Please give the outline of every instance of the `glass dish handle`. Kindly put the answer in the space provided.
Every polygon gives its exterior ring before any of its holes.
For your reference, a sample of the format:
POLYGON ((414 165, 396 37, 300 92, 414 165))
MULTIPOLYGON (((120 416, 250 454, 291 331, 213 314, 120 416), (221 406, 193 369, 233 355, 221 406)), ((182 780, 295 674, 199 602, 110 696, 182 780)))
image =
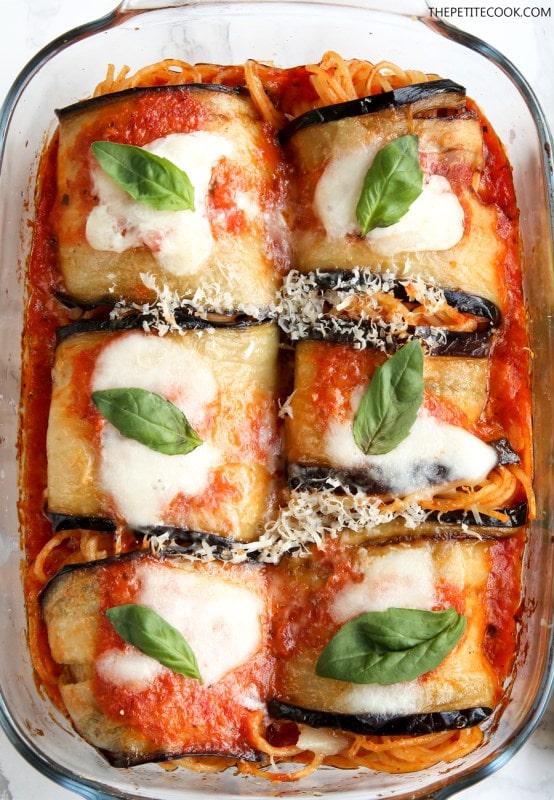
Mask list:
MULTIPOLYGON (((219 0, 122 0, 115 12, 122 14, 166 8, 174 8, 191 6, 216 5, 219 0)), ((405 16, 429 17, 429 0, 368 0, 367 5, 368 11, 384 11, 405 16)), ((349 0, 332 0, 328 3, 335 6, 348 5, 349 0)), ((276 0, 261 0, 269 6, 276 0)), ((304 0, 309 4, 318 0, 304 0)), ((250 0, 235 0, 235 2, 247 2, 250 0)))

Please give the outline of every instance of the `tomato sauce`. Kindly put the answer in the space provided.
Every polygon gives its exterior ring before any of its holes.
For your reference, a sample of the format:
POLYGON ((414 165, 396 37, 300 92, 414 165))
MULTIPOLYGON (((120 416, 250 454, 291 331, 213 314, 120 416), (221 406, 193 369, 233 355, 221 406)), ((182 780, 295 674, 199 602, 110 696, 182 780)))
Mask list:
POLYGON ((305 345, 303 353, 313 371, 309 387, 309 401, 315 408, 316 417, 323 422, 329 418, 343 423, 352 417, 351 399, 357 389, 368 385, 377 366, 385 362, 384 354, 370 349, 356 350, 349 345, 335 344, 314 344, 305 345))
POLYGON ((55 297, 58 284, 58 274, 56 256, 56 241, 50 225, 49 215, 55 197, 57 142, 53 141, 41 160, 33 230, 33 241, 27 276, 28 299, 23 330, 22 385, 22 423, 19 446, 21 462, 22 490, 19 506, 20 520, 25 539, 25 546, 28 558, 33 560, 52 534, 52 527, 44 512, 46 489, 46 436, 52 387, 51 374, 56 344, 56 328, 69 322, 69 313, 55 297))
POLYGON ((521 566, 525 544, 525 537, 521 534, 491 544, 491 566, 487 585, 486 602, 488 621, 484 641, 484 651, 494 670, 500 685, 508 675, 512 667, 516 648, 521 596, 521 566))
MULTIPOLYGON (((94 695, 101 709, 111 719, 117 720, 146 737, 152 748, 166 755, 192 753, 247 757, 254 756, 254 743, 252 739, 252 702, 257 694, 261 702, 268 694, 274 661, 267 650, 267 620, 261 647, 246 663, 236 668, 212 685, 206 685, 165 668, 142 690, 131 690, 120 684, 105 680, 97 671, 94 677, 94 695)), ((99 572, 102 611, 112 607, 135 602, 138 586, 133 565, 128 563, 113 564, 99 572)), ((124 644, 105 615, 101 614, 97 650, 97 659, 108 650, 124 650, 124 644)))

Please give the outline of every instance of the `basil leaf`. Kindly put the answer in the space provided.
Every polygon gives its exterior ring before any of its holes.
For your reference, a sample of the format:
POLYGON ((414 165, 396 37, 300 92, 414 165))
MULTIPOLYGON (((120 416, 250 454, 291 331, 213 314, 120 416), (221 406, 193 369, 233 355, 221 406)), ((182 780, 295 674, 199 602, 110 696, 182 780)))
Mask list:
POLYGON ((109 176, 135 200, 159 210, 194 210, 194 189, 187 174, 168 159, 157 155, 137 146, 106 141, 92 142, 92 150, 102 169, 109 176))
POLYGON ((366 174, 361 193, 356 209, 356 215, 363 236, 376 227, 388 227, 402 218, 412 204, 422 192, 423 184, 423 174, 420 167, 418 149, 418 137, 414 135, 405 135, 394 140, 379 150, 366 174))
POLYGON ((367 455, 381 455, 389 452, 408 436, 423 400, 423 352, 419 340, 413 340, 399 350, 381 366, 377 367, 370 383, 362 398, 354 418, 352 432, 357 446, 367 455))
POLYGON ((197 680, 203 683, 194 653, 182 634, 155 611, 147 607, 135 604, 127 604, 106 609, 105 613, 117 633, 127 642, 138 648, 139 650, 175 672, 197 680))
POLYGON ((382 612, 367 612, 344 624, 330 641, 318 659, 315 670, 317 675, 357 684, 377 683, 387 685, 412 680, 437 667, 458 643, 466 628, 466 618, 453 608, 435 612, 412 609, 391 608, 382 612))
POLYGON ((102 415, 112 423, 123 436, 133 439, 156 451, 169 455, 187 454, 202 444, 202 440, 189 424, 187 419, 181 410, 160 395, 138 388, 116 388, 92 392, 92 400, 102 415))

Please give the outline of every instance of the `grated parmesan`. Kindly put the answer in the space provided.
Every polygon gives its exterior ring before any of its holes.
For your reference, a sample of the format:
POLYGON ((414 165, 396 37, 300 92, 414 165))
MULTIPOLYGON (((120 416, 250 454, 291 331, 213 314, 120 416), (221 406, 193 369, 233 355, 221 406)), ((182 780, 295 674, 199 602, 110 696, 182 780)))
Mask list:
MULTIPOLYGON (((398 336, 406 343, 414 336, 407 331, 406 322, 400 314, 394 314, 390 320, 370 318, 363 311, 357 319, 347 319, 335 316, 333 312, 339 313, 347 309, 353 298, 363 295, 373 309, 378 309, 376 295, 384 293, 393 293, 396 284, 404 287, 409 297, 421 304, 431 316, 448 305, 443 291, 430 282, 425 282, 421 276, 412 279, 398 280, 392 272, 387 270, 382 274, 369 273, 359 268, 355 268, 347 273, 332 274, 335 284, 330 290, 322 284, 322 277, 329 274, 318 270, 305 274, 293 269, 286 277, 273 308, 280 328, 293 341, 309 338, 331 338, 347 334, 349 339, 357 349, 372 347, 382 350, 387 350, 398 336)), ((422 339, 426 344, 437 343, 437 333, 433 328, 433 335, 422 339)))
POLYGON ((124 299, 117 302, 110 313, 110 319, 116 321, 136 312, 143 316, 142 327, 145 332, 156 331, 160 337, 171 331, 182 334, 188 329, 179 323, 176 315, 179 310, 203 320, 210 314, 227 315, 231 313, 244 315, 256 320, 272 319, 273 313, 269 307, 259 307, 253 304, 233 304, 231 293, 222 291, 217 283, 208 284, 197 289, 192 297, 188 298, 181 297, 177 291, 171 289, 164 283, 160 288, 154 276, 149 273, 139 273, 144 286, 155 293, 156 297, 152 303, 129 303, 124 299))
MULTIPOLYGON (((277 564, 285 554, 300 557, 307 555, 311 545, 321 546, 326 537, 335 538, 342 532, 362 533, 378 525, 389 523, 396 519, 403 519, 407 528, 413 529, 426 520, 429 514, 414 502, 399 510, 392 511, 381 499, 353 492, 341 486, 342 494, 337 494, 338 482, 328 478, 327 487, 317 492, 291 490, 288 503, 280 509, 276 519, 267 522, 259 539, 248 543, 236 542, 226 547, 203 540, 190 545, 183 557, 195 560, 211 560, 216 559, 238 563, 253 559, 261 563, 277 564)), ((160 536, 150 536, 149 541, 153 552, 159 553, 171 546, 171 539, 165 533, 160 536)))

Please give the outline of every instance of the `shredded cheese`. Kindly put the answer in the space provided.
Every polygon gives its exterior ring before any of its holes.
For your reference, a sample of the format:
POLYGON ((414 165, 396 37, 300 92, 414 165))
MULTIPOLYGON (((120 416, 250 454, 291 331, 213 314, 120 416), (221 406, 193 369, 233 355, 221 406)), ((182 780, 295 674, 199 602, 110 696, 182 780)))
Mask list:
POLYGON ((149 273, 140 273, 140 278, 144 286, 154 292, 156 296, 152 303, 137 304, 121 300, 115 304, 110 313, 110 319, 117 322, 132 313, 138 313, 143 316, 142 327, 145 332, 156 331, 160 337, 169 332, 184 333, 186 329, 177 320, 177 312, 182 311, 200 319, 206 319, 208 314, 226 314, 233 313, 242 314, 256 320, 270 319, 273 315, 272 310, 251 304, 233 304, 231 293, 223 291, 217 283, 207 284, 197 289, 192 297, 184 298, 165 284, 159 286, 154 276, 149 273))
MULTIPOLYGON (((300 557, 307 555, 312 544, 321 545, 326 537, 336 538, 343 531, 361 533, 371 528, 391 522, 396 519, 403 519, 407 528, 413 529, 426 520, 428 513, 415 501, 404 506, 392 508, 380 499, 353 492, 340 486, 342 494, 336 493, 339 483, 330 477, 321 491, 315 492, 291 490, 288 502, 279 511, 276 518, 267 522, 259 539, 248 543, 237 542, 225 547, 204 540, 191 544, 184 556, 191 559, 213 560, 214 558, 239 563, 252 559, 264 563, 277 564, 285 554, 300 557)), ((149 536, 150 548, 156 553, 162 552, 172 545, 167 534, 149 536)))
MULTIPOLYGON (((409 297, 422 305, 429 315, 435 314, 448 305, 443 291, 420 276, 414 279, 397 280, 395 275, 388 270, 381 274, 369 273, 359 268, 355 268, 348 272, 334 275, 335 284, 333 289, 325 288, 321 278, 326 274, 318 270, 307 274, 292 269, 285 279, 273 309, 280 328, 293 341, 316 337, 331 338, 346 334, 356 348, 372 347, 385 351, 397 337, 406 342, 414 337, 408 332, 405 318, 400 314, 394 314, 386 321, 377 314, 370 316, 362 310, 354 319, 335 316, 346 309, 354 297, 363 297, 367 308, 378 311, 377 294, 393 294, 396 284, 404 287, 409 297)), ((441 332, 433 329, 432 341, 435 345, 441 332)))

